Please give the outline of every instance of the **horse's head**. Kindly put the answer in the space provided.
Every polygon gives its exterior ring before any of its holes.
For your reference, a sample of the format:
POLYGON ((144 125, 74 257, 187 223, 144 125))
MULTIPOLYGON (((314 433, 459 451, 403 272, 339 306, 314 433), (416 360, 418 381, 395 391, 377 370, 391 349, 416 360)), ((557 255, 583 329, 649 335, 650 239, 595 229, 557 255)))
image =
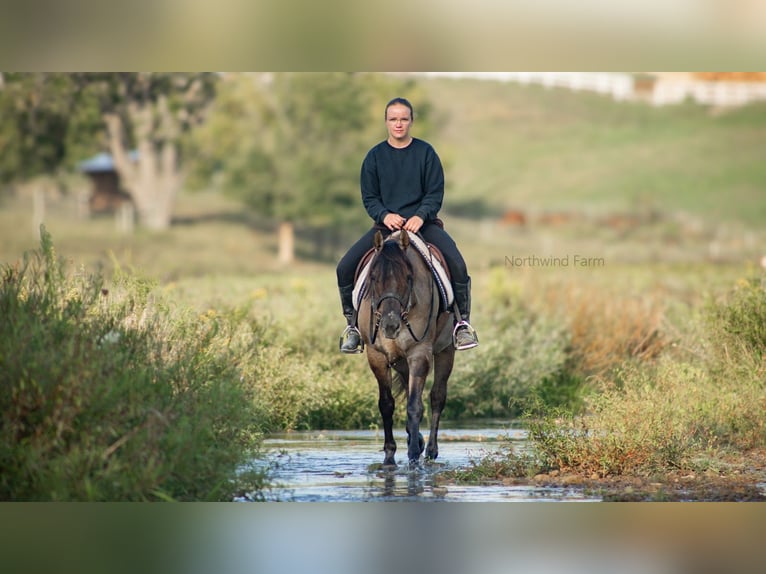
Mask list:
POLYGON ((405 253, 409 243, 409 236, 405 230, 401 230, 397 241, 384 241, 381 232, 376 232, 374 239, 374 244, 376 255, 369 272, 369 280, 372 309, 375 314, 377 326, 386 338, 393 339, 397 337, 413 303, 413 271, 412 266, 405 253))

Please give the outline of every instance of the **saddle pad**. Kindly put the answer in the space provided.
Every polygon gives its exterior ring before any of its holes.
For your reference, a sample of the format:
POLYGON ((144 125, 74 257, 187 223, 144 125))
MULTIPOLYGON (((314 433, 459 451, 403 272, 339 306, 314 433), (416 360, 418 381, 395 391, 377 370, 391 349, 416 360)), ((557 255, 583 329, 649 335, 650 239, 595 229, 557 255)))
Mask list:
MULTIPOLYGON (((432 271, 440 293, 442 304, 445 309, 451 306, 454 300, 454 294, 450 280, 446 270, 438 258, 434 257, 428 247, 428 244, 418 236, 413 234, 409 234, 410 245, 415 248, 432 271)), ((364 296, 366 289, 366 281, 373 258, 370 259, 361 270, 358 275, 353 292, 353 300, 354 308, 358 310, 360 302, 364 296)), ((389 236, 386 241, 398 240, 400 232, 396 231, 389 236)))

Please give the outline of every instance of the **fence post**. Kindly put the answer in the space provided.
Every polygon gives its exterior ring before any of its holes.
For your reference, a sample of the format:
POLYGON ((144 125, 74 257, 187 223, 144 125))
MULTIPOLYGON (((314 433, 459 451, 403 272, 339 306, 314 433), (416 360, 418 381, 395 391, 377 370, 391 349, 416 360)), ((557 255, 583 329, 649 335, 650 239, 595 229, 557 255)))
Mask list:
POLYGON ((116 213, 117 227, 118 231, 128 234, 132 233, 134 228, 134 208, 132 203, 128 201, 122 201, 116 213))
POLYGON ((45 193, 40 184, 35 184, 33 192, 33 216, 32 214, 33 232, 35 238, 39 239, 40 227, 44 222, 45 216, 45 193))

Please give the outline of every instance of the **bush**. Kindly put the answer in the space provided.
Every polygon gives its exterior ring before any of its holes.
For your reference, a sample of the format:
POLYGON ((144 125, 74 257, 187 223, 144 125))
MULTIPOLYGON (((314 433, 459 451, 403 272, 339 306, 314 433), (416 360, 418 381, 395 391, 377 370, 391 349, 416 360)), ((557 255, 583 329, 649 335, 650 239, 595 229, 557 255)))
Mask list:
POLYGON ((587 396, 585 414, 578 416, 560 411, 550 411, 543 407, 529 416, 533 448, 544 467, 566 469, 602 475, 647 474, 680 468, 701 469, 723 448, 741 451, 766 446, 766 420, 763 415, 766 402, 764 359, 766 348, 766 293, 761 280, 741 280, 735 290, 725 299, 708 306, 706 322, 708 355, 696 356, 697 361, 685 362, 669 356, 663 357, 655 364, 632 364, 613 377, 617 384, 605 384, 600 391, 587 396))
POLYGON ((632 369, 623 375, 623 388, 612 387, 587 397, 587 414, 574 416, 558 411, 539 418, 531 418, 529 427, 535 450, 548 468, 576 470, 587 474, 596 473, 601 476, 631 474, 649 474, 662 470, 687 467, 695 453, 715 445, 706 411, 709 415, 715 399, 705 384, 705 373, 697 368, 668 361, 652 373, 639 369, 632 369))
POLYGON ((50 235, 42 229, 41 248, 15 265, 3 265, 0 289, 0 418, 0 500, 230 500, 236 493, 249 492, 256 496, 264 478, 258 473, 238 473, 256 452, 259 442, 252 398, 241 383, 236 360, 247 337, 222 320, 204 320, 185 310, 173 311, 166 303, 152 296, 154 284, 130 276, 118 276, 109 290, 100 276, 68 272, 66 264, 56 258, 50 235))
POLYGON ((298 355, 279 345, 262 347, 244 372, 244 379, 251 387, 263 431, 358 428, 368 428, 380 423, 377 386, 365 360, 353 362, 360 372, 354 374, 349 367, 330 366, 316 353, 298 355))
POLYGON ((338 336, 345 322, 340 312, 335 285, 313 277, 304 278, 279 275, 257 288, 246 319, 262 329, 258 342, 242 369, 243 379, 251 390, 263 431, 269 432, 285 430, 367 428, 380 424, 377 384, 364 355, 350 356, 338 353, 338 336))
POLYGON ((544 290, 540 295, 543 308, 552 316, 561 318, 569 333, 569 359, 572 370, 582 377, 597 380, 610 377, 626 363, 650 362, 660 356, 668 344, 661 327, 664 317, 663 309, 657 298, 644 294, 637 296, 613 291, 602 286, 579 286, 572 283, 565 283, 544 290))
POLYGON ((724 372, 736 373, 747 378, 754 377, 762 381, 766 372, 766 276, 739 280, 736 286, 726 298, 710 304, 708 308, 708 325, 713 358, 716 367, 724 372))
POLYGON ((577 403, 581 378, 571 371, 570 354, 571 342, 569 333, 564 322, 534 311, 525 301, 518 286, 509 279, 504 269, 496 269, 491 273, 487 300, 481 303, 486 327, 482 330, 480 346, 469 354, 457 354, 444 417, 454 418, 465 417, 520 416, 529 400, 543 399, 547 404, 572 406, 577 403))
POLYGON ((748 448, 766 445, 766 345, 766 275, 746 279, 740 279, 734 289, 725 297, 707 307, 707 328, 708 363, 712 378, 719 389, 722 400, 718 408, 718 432, 724 441, 740 448, 748 448))
MULTIPOLYGON (((520 307, 498 310, 493 318, 494 329, 483 333, 481 344, 470 357, 458 356, 450 383, 450 391, 445 416, 455 418, 462 416, 476 417, 515 416, 520 415, 526 401, 543 393, 552 404, 562 400, 562 387, 579 385, 578 379, 565 380, 568 338, 565 329, 520 307)), ((572 392, 566 391, 564 395, 572 397, 572 392)))

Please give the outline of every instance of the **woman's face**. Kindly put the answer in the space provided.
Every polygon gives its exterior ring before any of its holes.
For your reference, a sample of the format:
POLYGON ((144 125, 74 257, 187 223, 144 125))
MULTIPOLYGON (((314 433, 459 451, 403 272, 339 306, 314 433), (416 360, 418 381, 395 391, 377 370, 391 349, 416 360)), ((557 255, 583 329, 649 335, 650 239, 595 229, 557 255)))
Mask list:
POLYGON ((412 121, 410 110, 407 106, 400 104, 392 104, 386 111, 386 124, 389 136, 389 140, 396 143, 405 144, 409 142, 410 136, 409 134, 412 121))

